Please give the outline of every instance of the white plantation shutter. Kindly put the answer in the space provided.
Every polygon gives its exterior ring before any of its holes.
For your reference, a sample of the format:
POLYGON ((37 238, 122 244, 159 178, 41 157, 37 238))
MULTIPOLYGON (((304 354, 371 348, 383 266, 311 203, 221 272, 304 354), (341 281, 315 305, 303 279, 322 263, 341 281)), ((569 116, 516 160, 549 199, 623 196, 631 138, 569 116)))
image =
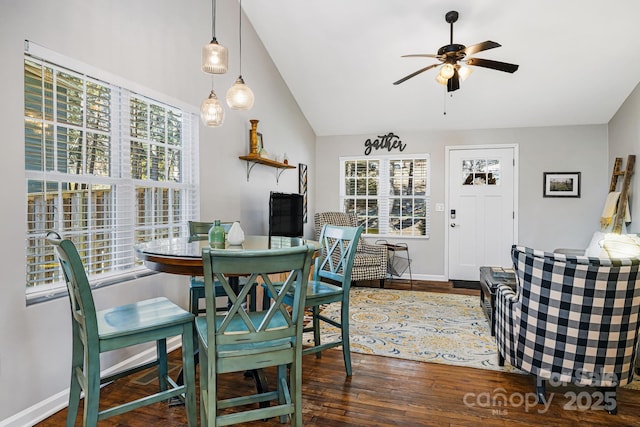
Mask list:
POLYGON ((118 86, 94 77, 102 73, 28 42, 24 60, 25 80, 25 174, 27 182, 26 286, 27 300, 32 302, 62 294, 66 291, 52 247, 45 242, 47 230, 55 230, 74 241, 83 260, 92 285, 100 286, 148 273, 136 259, 133 249, 135 243, 152 238, 186 235, 187 220, 196 219, 199 210, 198 155, 198 125, 195 107, 179 107, 129 90, 118 77, 118 86))

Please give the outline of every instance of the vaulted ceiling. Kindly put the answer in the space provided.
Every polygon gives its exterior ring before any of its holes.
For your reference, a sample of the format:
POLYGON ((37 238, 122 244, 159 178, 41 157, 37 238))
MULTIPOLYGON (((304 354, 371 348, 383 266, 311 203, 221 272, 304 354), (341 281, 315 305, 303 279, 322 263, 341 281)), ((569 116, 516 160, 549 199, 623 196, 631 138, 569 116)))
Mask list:
MULTIPOLYGON (((245 12, 316 134, 320 136, 373 133, 398 130, 405 131, 527 127, 607 123, 640 80, 640 0, 538 0, 534 1, 470 0, 242 0, 245 12), (501 47, 477 53, 474 57, 519 64, 519 70, 513 74, 477 67, 458 91, 447 94, 446 88, 435 81, 438 69, 431 69, 399 85, 391 83, 438 60, 430 58, 400 58, 404 54, 433 53, 450 42, 450 27, 444 15, 451 10, 459 11, 459 19, 454 25, 454 43, 470 45, 489 40, 501 43, 501 47)), ((246 78, 252 72, 245 69, 246 78)))

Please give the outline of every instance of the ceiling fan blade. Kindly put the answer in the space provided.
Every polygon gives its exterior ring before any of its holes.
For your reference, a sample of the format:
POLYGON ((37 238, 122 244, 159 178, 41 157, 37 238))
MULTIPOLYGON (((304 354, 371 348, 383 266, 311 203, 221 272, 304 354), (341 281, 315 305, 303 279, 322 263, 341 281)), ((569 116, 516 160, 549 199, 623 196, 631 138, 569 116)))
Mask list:
POLYGON ((435 54, 410 54, 406 55, 402 55, 401 57, 426 57, 435 58, 439 58, 442 56, 435 54))
POLYGON ((497 70, 510 73, 513 73, 519 69, 519 65, 502 62, 484 59, 476 58, 470 58, 465 61, 467 65, 483 67, 497 70))
POLYGON ((452 77, 448 79, 447 84, 447 92, 457 91, 460 87, 459 74, 456 68, 452 77))
POLYGON ((500 44, 492 41, 486 41, 484 42, 469 46, 462 50, 467 56, 470 56, 478 52, 484 51, 490 49, 496 48, 501 46, 500 44))
POLYGON ((437 66, 441 64, 432 64, 404 77, 405 78, 400 79, 392 84, 397 85, 421 73, 437 66))

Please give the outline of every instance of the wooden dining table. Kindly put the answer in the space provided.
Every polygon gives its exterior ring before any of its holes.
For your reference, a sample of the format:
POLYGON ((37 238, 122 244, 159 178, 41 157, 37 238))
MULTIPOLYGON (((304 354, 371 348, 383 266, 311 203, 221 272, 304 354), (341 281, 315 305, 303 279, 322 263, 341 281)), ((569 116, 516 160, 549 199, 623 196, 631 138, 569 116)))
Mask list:
MULTIPOLYGON (((134 245, 135 254, 144 264, 148 268, 154 271, 191 276, 203 276, 202 249, 209 246, 208 240, 192 240, 188 237, 176 237, 172 238, 156 239, 134 245)), ((233 245, 225 244, 225 249, 230 251, 263 250, 275 249, 312 244, 319 248, 319 242, 296 237, 292 237, 257 235, 248 235, 241 245, 233 245)))
MULTIPOLYGON (((135 254, 144 264, 148 268, 155 271, 174 274, 193 276, 203 276, 202 249, 210 246, 208 240, 194 240, 188 237, 175 237, 173 238, 154 239, 134 245, 135 254)), ((248 235, 241 245, 230 245, 225 242, 225 249, 231 251, 264 250, 276 249, 313 244, 317 249, 321 248, 319 242, 296 237, 248 235)), ((256 388, 259 393, 266 391, 268 387, 266 379, 262 370, 251 370, 246 374, 253 376, 256 382, 256 388)), ((237 283, 238 278, 234 277, 230 279, 230 285, 232 280, 237 283)), ((182 382, 182 374, 179 374, 178 383, 182 382)), ((197 364, 197 351, 195 355, 197 364)))

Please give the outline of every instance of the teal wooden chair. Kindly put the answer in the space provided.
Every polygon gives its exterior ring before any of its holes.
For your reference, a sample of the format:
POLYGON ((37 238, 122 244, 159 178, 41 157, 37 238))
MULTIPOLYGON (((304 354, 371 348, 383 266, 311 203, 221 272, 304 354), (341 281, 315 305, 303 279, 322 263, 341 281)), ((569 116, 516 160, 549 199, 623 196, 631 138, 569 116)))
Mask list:
MULTIPOLYGON (((200 301, 205 299, 204 282, 203 277, 192 276, 190 277, 189 300, 189 310, 196 316, 205 312, 205 310, 200 308, 200 301)), ((192 241, 208 240, 208 233, 214 222, 188 221, 189 233, 189 240, 192 241)), ((223 222, 221 224, 225 231, 227 234, 233 222, 223 222)), ((226 296, 222 287, 218 285, 216 288, 216 295, 221 296, 226 296)))
POLYGON ((301 364, 305 290, 310 272, 310 266, 315 248, 309 245, 289 248, 254 251, 238 251, 204 248, 202 252, 206 300, 206 316, 196 317, 196 327, 200 351, 200 403, 202 424, 208 426, 229 425, 280 416, 283 423, 289 415, 293 426, 302 426, 301 364), (277 366, 277 379, 274 391, 259 390, 254 395, 219 398, 217 388, 217 374, 260 369, 277 366), (248 294, 258 285, 259 278, 275 297, 269 308, 263 311, 249 311, 245 302, 248 294), (215 283, 221 283, 229 297, 231 305, 225 314, 216 312, 215 283), (247 283, 236 294, 229 282, 229 278, 239 274, 250 274, 247 283), (278 293, 268 275, 283 273, 287 275, 278 293), (282 302, 289 292, 293 296, 291 310, 282 302))
MULTIPOLYGON (((306 306, 311 308, 312 314, 312 322, 303 332, 314 332, 314 346, 303 348, 303 354, 315 353, 317 358, 321 358, 321 352, 332 347, 342 346, 344 363, 347 376, 352 376, 349 334, 349 295, 351 283, 351 274, 357 245, 362 231, 362 227, 350 227, 325 224, 322 228, 320 235, 321 255, 315 259, 314 279, 307 284, 306 306), (321 343, 320 322, 325 322, 341 330, 340 340, 325 343, 321 343), (323 316, 320 312, 320 307, 325 304, 336 303, 341 302, 341 315, 339 321, 323 316)), ((293 298, 289 294, 285 299, 285 303, 292 304, 293 298)), ((265 290, 270 297, 269 291, 265 290)))
POLYGON ((82 391, 84 394, 83 426, 95 426, 97 421, 155 403, 177 397, 184 399, 187 415, 188 425, 194 427, 198 424, 195 397, 195 373, 193 357, 193 315, 163 297, 155 298, 103 310, 96 311, 90 285, 82 262, 74 243, 67 239, 62 239, 57 232, 48 232, 47 239, 54 247, 67 285, 71 308, 73 343, 71 380, 67 423, 67 427, 75 426, 82 391), (99 410, 100 385, 154 366, 158 366, 159 391, 155 394, 107 409, 99 410), (101 378, 100 353, 154 341, 156 342, 157 356, 156 360, 133 368, 129 368, 116 374, 101 378), (178 385, 168 376, 166 338, 182 335, 182 356, 185 379, 184 385, 178 385))

